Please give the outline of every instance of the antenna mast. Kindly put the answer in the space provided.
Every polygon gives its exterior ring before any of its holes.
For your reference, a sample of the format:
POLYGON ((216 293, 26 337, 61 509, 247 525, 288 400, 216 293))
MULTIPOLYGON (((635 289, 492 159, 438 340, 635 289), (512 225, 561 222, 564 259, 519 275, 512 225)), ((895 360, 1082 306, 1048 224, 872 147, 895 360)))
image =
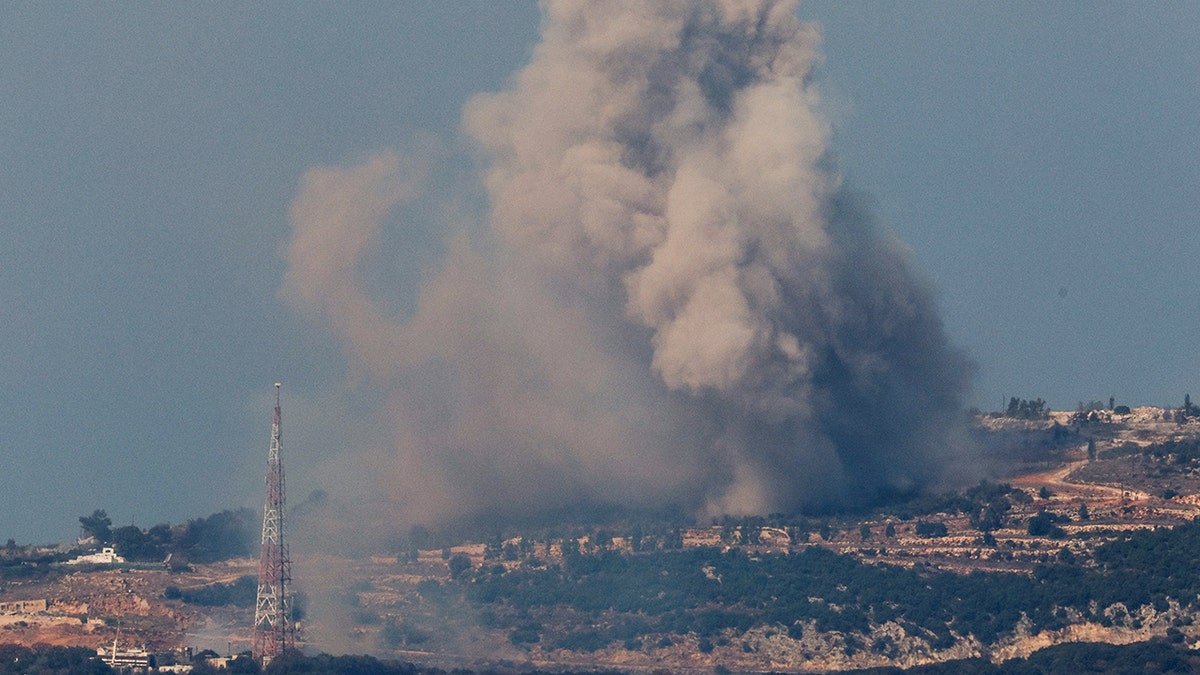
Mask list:
POLYGON ((266 665, 273 659, 294 648, 295 630, 292 620, 291 564, 284 538, 285 481, 281 453, 281 428, 280 383, 275 383, 276 395, 266 478, 266 488, 254 626, 253 657, 266 665))

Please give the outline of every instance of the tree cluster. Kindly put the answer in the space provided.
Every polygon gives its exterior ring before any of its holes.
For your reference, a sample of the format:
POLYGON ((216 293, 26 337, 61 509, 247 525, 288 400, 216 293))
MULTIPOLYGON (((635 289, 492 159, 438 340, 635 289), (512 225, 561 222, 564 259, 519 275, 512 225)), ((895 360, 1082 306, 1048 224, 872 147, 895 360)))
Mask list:
POLYGON ((145 530, 133 525, 112 528, 112 523, 105 510, 95 510, 91 516, 82 516, 78 519, 84 532, 98 541, 112 544, 119 555, 130 561, 161 561, 169 554, 197 563, 209 563, 231 558, 252 555, 256 515, 249 509, 234 510, 227 510, 202 518, 193 519, 180 525, 159 524, 145 530))
POLYGON ((243 575, 233 582, 229 583, 215 583, 192 589, 181 589, 175 586, 168 586, 163 594, 166 599, 179 599, 186 603, 209 607, 230 605, 240 607, 254 607, 257 593, 257 577, 253 575, 243 575))
POLYGON ((42 644, 31 647, 13 644, 0 644, 0 673, 27 675, 105 675, 115 672, 107 665, 97 658, 94 650, 83 647, 74 647, 52 646, 42 644))
POLYGON ((1046 406, 1046 402, 1040 398, 1033 400, 1020 399, 1016 397, 1011 397, 1003 416, 1014 419, 1035 420, 1044 420, 1049 418, 1049 411, 1046 406))
MULTIPOLYGON (((587 652, 615 643, 641 644, 647 635, 693 634, 706 639, 735 636, 755 626, 777 626, 800 635, 811 624, 818 630, 863 636, 874 626, 893 620, 911 635, 924 637, 935 649, 950 645, 959 636, 973 635, 986 645, 1012 631, 1025 616, 1036 631, 1060 629, 1068 623, 1068 610, 1086 619, 1110 624, 1121 619, 1103 611, 1119 604, 1127 608, 1130 622, 1139 607, 1150 605, 1164 611, 1172 600, 1188 608, 1200 597, 1200 579, 1191 573, 1200 565, 1200 522, 1167 530, 1140 532, 1098 546, 1093 567, 1079 564, 1074 556, 1064 555, 1035 569, 1034 576, 977 572, 966 575, 937 571, 868 565, 816 546, 793 554, 747 553, 739 549, 702 548, 634 554, 609 550, 590 555, 578 552, 567 555, 562 566, 524 567, 485 566, 463 575, 457 585, 471 602, 488 611, 490 626, 510 630, 515 644, 539 643, 587 652), (593 621, 549 630, 555 608, 568 608, 593 621)), ((1053 517, 1038 515, 1034 520, 1052 536, 1056 527, 1053 517)))
POLYGON ((863 675, 897 675, 902 672, 911 675, 1039 675, 1088 673, 1094 675, 1126 675, 1130 673, 1195 673, 1194 655, 1161 639, 1123 645, 1100 643, 1066 643, 1038 650, 1027 657, 1012 659, 996 665, 984 658, 965 659, 926 665, 903 670, 889 667, 850 671, 845 672, 863 675))
POLYGON ((1141 448, 1141 453, 1148 458, 1180 465, 1186 465, 1200 463, 1200 439, 1190 439, 1186 440, 1172 440, 1150 444, 1141 448))

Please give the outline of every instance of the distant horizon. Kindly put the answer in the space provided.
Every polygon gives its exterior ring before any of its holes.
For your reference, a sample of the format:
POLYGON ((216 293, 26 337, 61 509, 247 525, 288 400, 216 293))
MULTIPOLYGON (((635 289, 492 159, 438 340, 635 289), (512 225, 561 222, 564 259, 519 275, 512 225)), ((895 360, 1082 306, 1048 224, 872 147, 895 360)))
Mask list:
MULTIPOLYGON (((379 464, 407 440, 391 412, 443 410, 458 393, 439 386, 445 374, 429 363, 403 383, 370 378, 329 324, 284 295, 294 205, 314 171, 348 170, 391 152, 397 169, 422 195, 384 213, 355 273, 385 324, 414 317, 422 287, 465 240, 487 250, 492 203, 483 171, 502 153, 479 142, 479 96, 512 91, 543 41, 540 4, 524 0, 504 3, 424 3, 342 8, 269 3, 228 8, 194 5, 80 6, 69 12, 47 4, 0 6, 0 117, 7 131, 0 140, 0 234, 0 431, 0 539, 68 538, 78 516, 106 503, 115 520, 143 519, 152 505, 161 520, 178 522, 231 505, 260 509, 274 382, 283 382, 284 440, 290 495, 367 493, 403 500, 407 493, 379 464)), ((1189 272, 1200 257, 1200 69, 1200 3, 1074 5, 1023 0, 998 5, 884 0, 868 4, 813 0, 793 9, 802 21, 815 22, 810 104, 828 125, 827 152, 820 160, 925 285, 949 344, 976 364, 963 405, 988 410, 1010 397, 1043 399, 1062 411, 1093 400, 1175 407, 1200 386, 1200 308, 1189 272)), ((589 377, 618 391, 636 378, 596 364, 589 377)), ((611 346, 647 330, 632 318, 592 345, 611 346)), ((657 470, 621 467, 611 485, 626 486, 657 470)), ((645 294, 646 317, 671 295, 645 294)), ((554 439, 565 414, 538 430, 554 439)), ((613 469, 597 451, 592 470, 613 469)), ((655 450, 672 440, 666 436, 641 445, 655 450)), ((762 498, 748 488, 729 499, 762 498)), ((647 348, 625 358, 652 360, 647 348)))

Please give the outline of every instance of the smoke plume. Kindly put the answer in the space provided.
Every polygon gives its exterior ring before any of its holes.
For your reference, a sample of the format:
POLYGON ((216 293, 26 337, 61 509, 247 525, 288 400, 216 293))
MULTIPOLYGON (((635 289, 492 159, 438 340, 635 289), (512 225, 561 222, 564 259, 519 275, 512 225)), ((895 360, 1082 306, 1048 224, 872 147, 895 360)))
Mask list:
POLYGON ((969 378, 969 363, 946 339, 928 282, 914 270, 905 246, 881 228, 841 189, 828 157, 830 129, 809 79, 818 56, 819 32, 796 18, 791 1, 715 0, 707 2, 552 2, 545 5, 540 44, 506 91, 477 96, 464 110, 465 130, 481 150, 490 215, 481 233, 455 235, 437 269, 427 274, 412 314, 392 319, 365 290, 360 266, 382 236, 389 214, 420 193, 425 174, 418 162, 385 153, 357 167, 314 169, 304 176, 294 207, 283 296, 298 309, 325 320, 344 345, 357 377, 385 394, 379 410, 391 433, 390 447, 376 456, 376 474, 410 517, 419 520, 486 510, 516 513, 585 502, 649 506, 672 504, 710 514, 759 513, 832 503, 863 503, 937 482, 953 454, 950 436, 969 378))

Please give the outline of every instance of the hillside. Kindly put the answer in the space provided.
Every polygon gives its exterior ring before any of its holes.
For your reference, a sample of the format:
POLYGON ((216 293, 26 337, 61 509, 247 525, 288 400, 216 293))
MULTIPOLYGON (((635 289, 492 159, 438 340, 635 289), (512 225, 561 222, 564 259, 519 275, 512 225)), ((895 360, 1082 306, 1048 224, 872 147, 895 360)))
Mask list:
MULTIPOLYGON (((1195 419, 1163 420, 1171 411, 1140 407, 1127 415, 1055 413, 1040 421, 981 416, 974 431, 996 468, 994 480, 852 516, 779 515, 698 523, 625 520, 500 531, 473 541, 439 541, 448 535, 418 527, 390 553, 352 557, 298 552, 294 571, 306 610, 301 633, 307 649, 349 654, 364 653, 449 669, 509 666, 710 672, 719 666, 735 671, 816 672, 887 666, 907 667, 972 658, 1000 662, 1068 642, 1134 643, 1155 639, 1182 646, 1199 642, 1200 580, 1191 579, 1200 552, 1200 463, 1200 426, 1195 419)), ((173 572, 155 565, 77 571, 53 566, 6 568, 0 602, 34 601, 34 605, 0 605, 0 643, 99 646, 117 636, 164 652, 185 644, 221 652, 248 648, 254 560, 238 559, 173 572)))

